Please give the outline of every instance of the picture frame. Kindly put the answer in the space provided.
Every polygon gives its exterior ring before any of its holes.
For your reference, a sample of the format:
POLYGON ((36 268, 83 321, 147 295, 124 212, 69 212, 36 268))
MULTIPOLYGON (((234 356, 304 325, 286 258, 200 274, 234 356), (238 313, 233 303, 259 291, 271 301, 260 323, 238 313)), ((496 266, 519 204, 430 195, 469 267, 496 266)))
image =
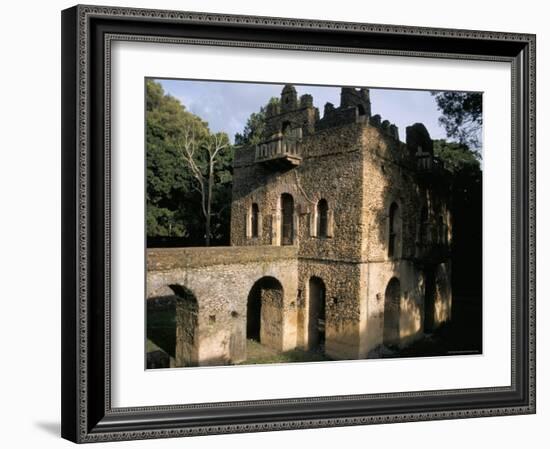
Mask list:
POLYGON ((62 11, 62 436, 77 443, 356 425, 535 413, 535 35, 503 32, 477 31, 294 19, 79 5, 62 11), (506 62, 511 66, 511 121, 512 249, 510 385, 447 390, 399 391, 339 396, 293 397, 274 399, 126 407, 112 407, 111 338, 113 332, 111 292, 112 275, 111 270, 111 181, 111 44, 117 41, 151 42, 158 45, 177 44, 236 46, 248 49, 273 49, 445 59, 506 62))

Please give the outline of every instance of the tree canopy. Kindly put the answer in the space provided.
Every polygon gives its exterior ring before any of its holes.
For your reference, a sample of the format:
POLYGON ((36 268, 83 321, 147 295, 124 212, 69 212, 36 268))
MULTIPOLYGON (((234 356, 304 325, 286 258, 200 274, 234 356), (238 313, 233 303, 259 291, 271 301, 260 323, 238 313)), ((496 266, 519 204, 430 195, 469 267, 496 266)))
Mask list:
POLYGON ((471 173, 480 170, 480 166, 479 155, 470 150, 467 145, 455 142, 449 142, 443 139, 433 140, 434 144, 434 155, 441 159, 444 163, 446 169, 450 171, 453 175, 457 175, 467 173, 471 173))
POLYGON ((434 95, 437 106, 441 113, 439 121, 445 128, 448 137, 454 139, 460 143, 467 146, 474 152, 479 153, 481 146, 481 133, 483 117, 482 114, 482 94, 478 92, 444 92, 438 91, 431 94, 434 95))
MULTIPOLYGON (((224 133, 214 136, 210 131, 207 123, 187 110, 178 99, 166 94, 160 84, 153 80, 146 80, 146 121, 147 165, 147 239, 158 242, 163 239, 178 239, 185 245, 204 245, 205 237, 204 218, 201 214, 202 204, 196 178, 182 156, 181 147, 184 138, 191 130, 199 148, 196 155, 197 165, 202 169, 206 166, 208 157, 207 147, 215 137, 228 143, 227 137, 224 133)), ((229 145, 220 153, 214 166, 212 190, 212 213, 211 236, 214 244, 227 244, 229 240, 229 207, 231 195, 233 147, 229 145)))
POLYGON ((262 137, 265 126, 267 106, 271 104, 280 104, 280 98, 272 97, 265 106, 261 107, 259 112, 252 113, 247 120, 243 133, 237 133, 235 136, 235 145, 255 145, 261 142, 262 137))

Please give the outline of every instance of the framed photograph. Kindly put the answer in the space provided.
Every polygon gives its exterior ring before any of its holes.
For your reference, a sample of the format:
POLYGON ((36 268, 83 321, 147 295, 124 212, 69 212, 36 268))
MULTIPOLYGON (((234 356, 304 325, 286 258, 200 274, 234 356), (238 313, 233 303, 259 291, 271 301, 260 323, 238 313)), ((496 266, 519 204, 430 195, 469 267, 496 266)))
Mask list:
POLYGON ((77 443, 535 413, 535 36, 523 34, 76 5, 62 12, 62 274, 62 436, 77 443))

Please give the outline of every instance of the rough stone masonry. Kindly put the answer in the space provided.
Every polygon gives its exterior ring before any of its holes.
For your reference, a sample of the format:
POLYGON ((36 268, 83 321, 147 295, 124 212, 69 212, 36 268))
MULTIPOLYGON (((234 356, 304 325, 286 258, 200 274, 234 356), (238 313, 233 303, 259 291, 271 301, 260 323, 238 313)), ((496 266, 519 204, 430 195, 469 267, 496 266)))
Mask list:
POLYGON ((450 245, 452 236, 449 187, 442 162, 433 155, 433 143, 424 124, 416 123, 406 128, 406 143, 400 142, 397 126, 372 114, 369 89, 342 88, 339 107, 326 103, 322 119, 309 94, 298 97, 293 85, 283 87, 280 104, 268 105, 263 141, 258 145, 235 149, 231 221, 231 247, 206 248, 149 249, 147 256, 147 306, 164 303, 175 305, 176 335, 175 366, 221 365, 246 361, 247 338, 281 351, 297 348, 325 353, 331 359, 358 359, 376 356, 379 346, 402 348, 451 319, 451 274, 450 245))

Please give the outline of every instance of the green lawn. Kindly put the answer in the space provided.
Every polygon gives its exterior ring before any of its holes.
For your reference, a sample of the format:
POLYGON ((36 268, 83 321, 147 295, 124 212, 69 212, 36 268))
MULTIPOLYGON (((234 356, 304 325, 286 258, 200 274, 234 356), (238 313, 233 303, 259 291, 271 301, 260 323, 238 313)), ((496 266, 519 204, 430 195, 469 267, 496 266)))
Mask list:
POLYGON ((240 363, 238 365, 258 364, 281 363, 304 362, 310 362, 327 361, 332 360, 320 352, 306 351, 297 349, 284 352, 280 352, 265 346, 254 340, 249 339, 247 342, 247 360, 240 363))

